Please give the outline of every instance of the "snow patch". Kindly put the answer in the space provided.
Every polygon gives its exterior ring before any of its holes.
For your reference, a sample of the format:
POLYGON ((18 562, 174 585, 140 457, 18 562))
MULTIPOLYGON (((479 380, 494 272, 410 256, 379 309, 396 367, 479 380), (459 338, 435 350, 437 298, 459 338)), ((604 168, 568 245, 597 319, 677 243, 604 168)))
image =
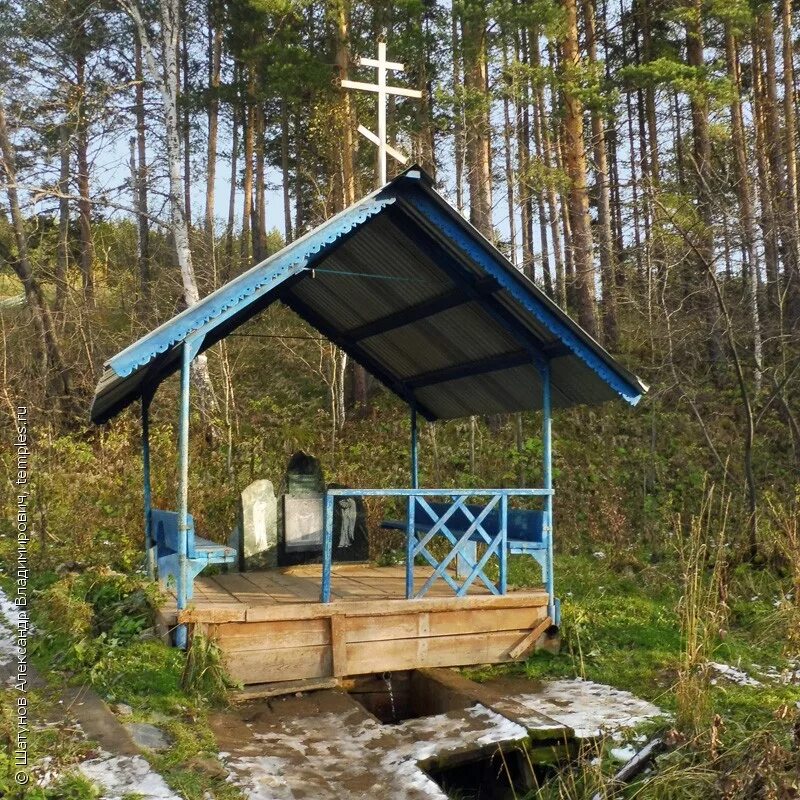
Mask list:
POLYGON ((612 748, 609 752, 610 757, 615 761, 624 764, 628 763, 637 753, 636 749, 630 745, 612 748))
POLYGON ((720 676, 738 685, 743 686, 758 687, 763 686, 761 682, 752 677, 745 671, 727 664, 716 662, 709 662, 709 666, 720 676))
MULTIPOLYGON (((663 715, 662 709, 629 693, 609 686, 576 678, 545 682, 537 693, 515 695, 512 699, 534 712, 538 712, 572 728, 578 738, 592 738, 623 729, 633 727, 647 719, 663 715)), ((536 728, 542 724, 533 713, 530 722, 530 728, 536 728)), ((522 724, 527 724, 527 720, 521 719, 522 724)))
POLYGON ((453 753, 476 750, 488 746, 520 742, 527 737, 527 731, 520 725, 480 705, 464 710, 407 720, 396 725, 384 726, 358 709, 309 715, 287 716, 263 726, 255 721, 251 738, 238 744, 234 753, 223 758, 229 773, 228 781, 239 787, 249 800, 290 800, 312 797, 316 800, 359 800, 364 797, 387 798, 394 800, 445 800, 445 794, 419 766, 420 762, 434 761, 453 753))
POLYGON ((78 769, 82 775, 100 787, 102 792, 101 800, 119 800, 133 791, 146 800, 180 800, 180 796, 172 792, 162 777, 152 769, 149 763, 142 756, 113 756, 104 752, 100 757, 79 764, 78 769))
MULTIPOLYGON (((20 610, 15 604, 10 601, 4 591, 0 587, 0 667, 6 666, 16 658, 17 654, 16 634, 19 628, 20 610)), ((33 628, 28 626, 28 635, 33 634, 33 628)))

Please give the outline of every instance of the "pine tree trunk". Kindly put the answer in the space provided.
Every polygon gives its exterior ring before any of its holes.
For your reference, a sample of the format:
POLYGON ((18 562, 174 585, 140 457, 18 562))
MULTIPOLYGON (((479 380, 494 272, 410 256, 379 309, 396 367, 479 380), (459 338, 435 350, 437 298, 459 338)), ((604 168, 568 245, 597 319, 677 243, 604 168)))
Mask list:
MULTIPOLYGON (((646 285, 644 278, 644 264, 642 256, 642 248, 639 199, 638 187, 640 182, 637 167, 637 157, 633 124, 633 111, 632 94, 629 90, 625 95, 628 150, 628 167, 630 175, 632 221, 633 225, 634 255, 636 263, 636 273, 640 286, 646 285)), ((627 27, 623 24, 621 28, 622 52, 627 52, 628 43, 626 35, 627 27)), ((638 33, 634 31, 634 37, 638 33)))
POLYGON ((223 30, 218 17, 217 0, 209 0, 208 9, 209 88, 207 158, 205 209, 205 229, 210 257, 214 257, 215 229, 215 192, 219 107, 219 93, 221 82, 221 67, 223 30))
POLYGON ((788 310, 793 321, 800 321, 800 262, 800 255, 797 250, 800 245, 800 204, 798 200, 797 131, 793 59, 792 24, 792 0, 782 0, 782 31, 784 131, 784 142, 787 179, 787 205, 791 214, 787 222, 787 235, 792 239, 795 258, 793 269, 789 276, 788 295, 788 310))
MULTIPOLYGON (((555 301, 563 310, 567 308, 565 266, 560 233, 558 204, 554 182, 548 179, 546 186, 542 191, 547 201, 548 221, 555 265, 555 301)), ((536 141, 537 151, 541 158, 545 171, 548 175, 555 165, 552 151, 549 121, 551 117, 546 107, 543 82, 541 80, 536 83, 533 100, 534 116, 534 133, 536 141)), ((539 32, 535 29, 529 45, 531 64, 537 72, 541 69, 541 55, 539 45, 539 32)))
POLYGON ((456 206, 459 212, 463 214, 464 208, 463 174, 464 170, 464 124, 463 120, 464 112, 463 89, 461 81, 461 55, 459 31, 460 7, 455 5, 452 10, 451 40, 452 46, 452 85, 455 93, 454 106, 454 151, 456 194, 456 206), (458 93, 461 86, 462 92, 458 93))
MULTIPOLYGON (((697 273, 705 277, 706 291, 705 307, 708 325, 708 356, 715 378, 719 383, 722 355, 716 323, 718 310, 708 272, 714 269, 715 260, 714 243, 711 150, 709 131, 709 110, 707 97, 698 92, 691 96, 691 108, 695 189, 700 229, 697 235, 697 249, 701 262, 697 273)), ((702 0, 692 0, 686 15, 686 48, 688 65, 701 69, 704 64, 704 44, 701 26, 702 18, 702 0)), ((695 282, 689 279, 686 288, 688 297, 695 282)))
MULTIPOLYGON (((508 211, 510 260, 531 278, 535 281, 535 267, 533 261, 518 265, 517 248, 515 193, 515 178, 512 165, 513 160, 512 132, 510 106, 510 101, 507 92, 503 95, 503 111, 504 117, 503 134, 507 213, 508 211)), ((503 46, 503 70, 508 71, 508 52, 503 46)))
MULTIPOLYGON (((232 128, 230 166, 230 180, 225 248, 225 266, 224 283, 234 274, 234 248, 236 191, 238 183, 238 162, 239 140, 238 105, 234 102, 231 108, 231 124, 232 128)), ((239 69, 235 67, 233 84, 238 85, 239 69)))
MULTIPOLYGON (((75 131, 78 199, 77 203, 80 235, 80 266, 83 284, 84 299, 88 307, 94 307, 94 252, 92 236, 88 149, 88 121, 86 115, 86 55, 84 46, 79 45, 76 61, 76 120, 75 131)), ((78 31, 79 38, 84 41, 86 36, 84 24, 79 22, 78 31)))
POLYGON ((290 185, 291 179, 289 163, 289 118, 286 100, 281 100, 281 162, 284 224, 284 239, 287 243, 292 241, 293 237, 292 229, 291 196, 290 185))
POLYGON ((295 142, 295 221, 294 230, 296 238, 301 236, 305 225, 303 178, 303 173, 304 155, 302 145, 302 126, 300 120, 300 115, 298 111, 294 116, 295 142))
POLYGON ((253 161, 254 139, 254 106, 251 90, 253 86, 252 68, 247 66, 248 79, 244 103, 242 107, 242 117, 244 145, 243 156, 244 160, 242 214, 242 225, 240 247, 240 256, 242 264, 246 267, 250 265, 252 253, 251 242, 252 230, 251 226, 253 202, 253 161))
POLYGON ((731 132, 734 155, 733 161, 742 229, 742 238, 747 264, 747 270, 745 278, 745 295, 752 326, 754 367, 754 379, 757 395, 760 390, 762 362, 762 341, 758 302, 758 276, 759 268, 755 232, 755 224, 746 140, 740 93, 741 81, 737 44, 729 22, 725 27, 725 42, 727 69, 733 92, 730 109, 731 117, 731 132))
POLYGON ((67 295, 67 276, 69 264, 69 227, 70 219, 69 196, 70 162, 70 150, 69 131, 66 124, 62 124, 59 128, 60 167, 58 189, 59 216, 56 271, 55 276, 55 310, 60 313, 64 311, 67 295))
POLYGON ((795 234, 797 222, 794 216, 786 178, 786 166, 784 147, 778 134, 782 127, 778 112, 777 83, 773 13, 771 7, 764 9, 760 16, 761 30, 764 52, 764 84, 766 91, 765 103, 766 123, 771 134, 767 137, 768 157, 775 195, 775 207, 778 213, 777 220, 777 230, 779 238, 781 259, 783 263, 787 315, 796 320, 800 314, 800 277, 798 273, 798 244, 795 234))
POLYGON ((466 94, 465 126, 468 181, 470 193, 470 222, 491 241, 493 237, 492 214, 492 189, 490 151, 490 130, 488 114, 487 76, 486 5, 480 0, 466 0, 463 7, 462 28, 462 46, 464 70, 464 87, 466 94))
POLYGON ((253 211, 252 233, 253 241, 253 254, 254 262, 259 263, 266 257, 266 228, 265 161, 265 124, 263 103, 259 100, 254 104, 255 120, 254 136, 255 164, 254 184, 255 190, 255 199, 253 211))
POLYGON ((562 44, 564 74, 566 78, 563 89, 564 105, 564 155, 566 172, 570 182, 568 194, 568 205, 571 234, 571 250, 575 276, 575 295, 578 320, 582 327, 592 336, 597 336, 597 330, 594 306, 594 278, 593 249, 589 211, 584 140, 583 107, 578 90, 575 73, 580 67, 581 61, 578 46, 578 29, 576 0, 563 0, 566 21, 565 35, 562 44))
POLYGON ((22 284, 42 352, 43 377, 49 389, 65 404, 71 403, 71 384, 69 372, 65 364, 53 321, 46 298, 32 271, 29 255, 26 231, 18 197, 15 149, 10 140, 3 102, 0 94, 0 154, 2 170, 5 175, 6 189, 17 250, 17 257, 11 261, 11 265, 22 284))
MULTIPOLYGON (((531 160, 531 124, 530 107, 531 95, 529 77, 523 74, 520 83, 513 86, 516 105, 517 170, 516 179, 519 189, 520 220, 522 255, 522 271, 533 276, 534 268, 533 231, 533 209, 530 168, 531 160)), ((517 60, 523 64, 529 64, 528 43, 528 34, 526 29, 516 30, 514 35, 517 60)), ((545 238, 541 246, 543 279, 547 282, 548 277, 549 262, 545 238)), ((514 180, 513 170, 510 178, 514 180)))
POLYGON ((767 155, 767 135, 764 108, 764 93, 761 63, 761 51, 757 26, 754 25, 752 35, 752 49, 753 123, 755 134, 755 149, 760 201, 760 221, 764 250, 767 299, 779 318, 781 313, 780 284, 778 260, 779 260, 775 216, 774 193, 767 155))
MULTIPOLYGON (((616 268, 612 229, 611 200, 605 125, 605 120, 598 109, 593 109, 591 113, 591 126, 595 173, 598 216, 598 238, 601 275, 602 299, 602 315, 604 342, 606 348, 613 351, 618 348, 619 338, 616 303, 616 268)), ((586 44, 590 64, 596 64, 597 58, 594 0, 584 0, 583 4, 586 44)))

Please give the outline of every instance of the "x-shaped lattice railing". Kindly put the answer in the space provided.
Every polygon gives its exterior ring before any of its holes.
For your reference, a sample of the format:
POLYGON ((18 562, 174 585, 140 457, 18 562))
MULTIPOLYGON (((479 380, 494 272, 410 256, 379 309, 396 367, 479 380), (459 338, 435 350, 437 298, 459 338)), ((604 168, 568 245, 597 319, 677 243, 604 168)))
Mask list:
POLYGON ((492 496, 476 517, 465 504, 468 495, 457 496, 451 506, 441 516, 434 511, 423 496, 410 497, 410 503, 417 503, 433 522, 433 526, 411 549, 412 559, 420 555, 435 569, 414 597, 423 597, 437 579, 442 579, 451 587, 457 596, 464 596, 476 578, 480 578, 492 594, 501 594, 500 589, 486 575, 483 570, 493 555, 501 556, 506 546, 506 497, 498 494, 492 496), (435 536, 442 534, 454 547, 440 562, 428 551, 428 545, 435 536), (482 524, 499 502, 501 506, 501 520, 497 534, 493 537, 485 530, 482 524), (470 571, 461 585, 446 571, 456 557, 460 557, 470 571), (465 531, 455 535, 446 524, 458 510, 467 518, 469 525, 465 531), (474 562, 470 557, 472 548, 468 548, 477 533, 487 546, 481 558, 474 562))

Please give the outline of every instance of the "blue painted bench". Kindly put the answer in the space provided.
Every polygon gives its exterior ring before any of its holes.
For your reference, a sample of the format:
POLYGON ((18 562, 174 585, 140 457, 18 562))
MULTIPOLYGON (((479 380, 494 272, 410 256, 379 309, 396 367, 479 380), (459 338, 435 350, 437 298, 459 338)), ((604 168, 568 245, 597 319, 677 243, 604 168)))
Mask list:
MULTIPOLYGON (((508 508, 507 513, 507 549, 510 554, 529 554, 540 564, 543 583, 547 583, 547 545, 544 533, 544 512, 540 510, 518 509, 508 508)), ((473 521, 459 508, 451 514, 446 523, 447 528, 454 536, 459 537, 466 533, 473 521)), ((499 532, 500 520, 500 510, 496 507, 484 517, 480 527, 492 538, 499 532)), ((417 533, 428 533, 436 523, 425 511, 418 506, 414 515, 414 528, 417 533)), ((474 564, 475 561, 475 545, 486 541, 476 530, 470 537, 471 547, 465 554, 474 564)), ((403 520, 383 520, 381 527, 385 529, 407 531, 407 522, 403 520)), ((453 503, 429 502, 430 509, 439 517, 443 516, 453 503)), ((475 504, 465 504, 469 511, 476 519, 486 506, 475 504)), ((459 575, 467 567, 458 558, 459 575)))
MULTIPOLYGON (((177 586, 179 567, 180 538, 178 528, 179 516, 177 512, 150 509, 150 522, 152 539, 155 545, 159 579, 165 586, 171 577, 177 586)), ((235 564, 237 560, 237 550, 195 535, 193 517, 188 514, 188 526, 186 547, 188 562, 188 573, 187 599, 191 598, 191 582, 206 567, 212 564, 235 564)))
MULTIPOLYGON (((543 532, 544 513, 538 510, 516 509, 509 508, 507 512, 507 541, 510 552, 527 552, 527 550, 545 548, 543 532)), ((460 507, 447 520, 447 528, 456 536, 465 534, 472 522, 460 507)), ((499 532, 500 518, 499 508, 495 508, 486 515, 480 525, 489 536, 495 536, 499 532)), ((414 527, 417 532, 426 533, 436 524, 424 510, 417 508, 415 514, 414 527)), ((403 520, 384 520, 381 526, 386 529, 407 530, 407 523, 403 520)), ((429 507, 439 517, 443 516, 452 504, 430 502, 429 507)), ((484 505, 466 504, 466 507, 475 518, 484 510, 484 505)), ((483 538, 477 530, 471 535, 470 540, 476 542, 484 542, 483 538)))

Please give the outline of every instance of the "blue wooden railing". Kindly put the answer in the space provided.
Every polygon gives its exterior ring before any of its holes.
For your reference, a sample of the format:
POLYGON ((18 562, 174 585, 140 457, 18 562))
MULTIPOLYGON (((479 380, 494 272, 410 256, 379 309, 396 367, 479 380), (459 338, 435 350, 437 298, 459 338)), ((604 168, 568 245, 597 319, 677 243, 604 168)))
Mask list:
POLYGON ((325 496, 321 602, 330 602, 333 541, 333 514, 335 497, 392 497, 407 498, 407 520, 403 523, 390 524, 386 527, 404 527, 406 532, 406 599, 423 598, 436 580, 442 580, 450 586, 456 596, 464 596, 475 581, 480 580, 492 594, 501 595, 507 592, 507 553, 529 553, 539 562, 551 605, 553 601, 552 568, 552 489, 328 489, 325 496), (544 509, 538 512, 525 512, 509 508, 510 497, 543 497, 544 509), (417 592, 414 587, 414 561, 421 556, 433 567, 433 572, 417 592), (429 545, 439 535, 451 545, 448 551, 440 561, 430 551, 429 545), (495 584, 484 571, 493 556, 498 561, 498 580, 495 584), (530 527, 521 523, 521 514, 530 515, 539 525, 538 535, 531 535, 530 527), (457 560, 460 572, 467 572, 461 584, 448 570, 457 560), (468 498, 481 498, 482 506, 467 505, 468 498), (429 502, 430 498, 450 498, 450 504, 429 502), (483 554, 477 558, 477 544, 486 545, 483 554), (515 518, 509 525, 509 511, 515 518))

